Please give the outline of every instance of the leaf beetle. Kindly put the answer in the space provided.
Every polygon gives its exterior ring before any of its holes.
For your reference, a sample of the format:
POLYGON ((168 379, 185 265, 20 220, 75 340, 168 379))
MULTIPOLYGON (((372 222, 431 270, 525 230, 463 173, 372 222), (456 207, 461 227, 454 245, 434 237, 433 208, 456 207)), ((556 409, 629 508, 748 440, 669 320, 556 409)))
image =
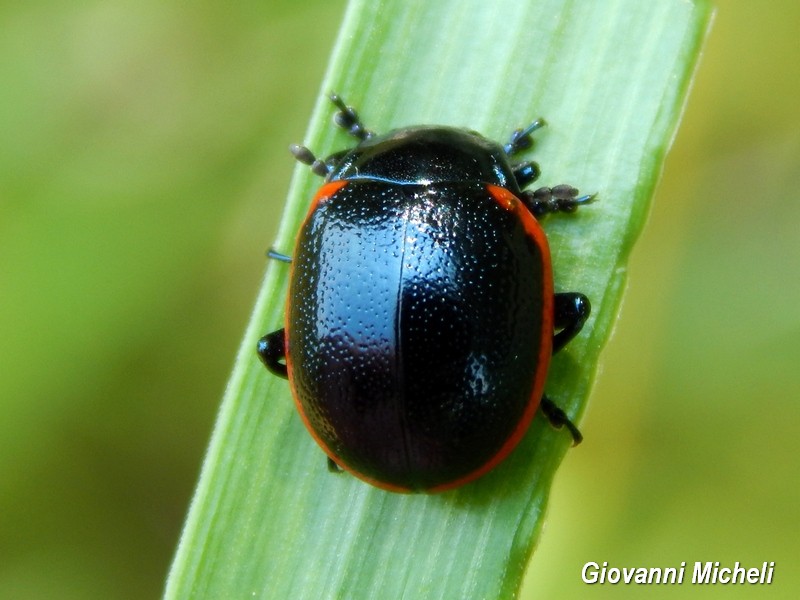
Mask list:
POLYGON ((539 408, 555 428, 566 427, 577 444, 582 436, 566 414, 543 394, 551 356, 578 334, 590 313, 590 301, 581 293, 555 293, 548 241, 537 219, 550 213, 571 212, 594 199, 567 185, 524 190, 540 173, 533 161, 512 162, 513 157, 533 144, 531 134, 544 124, 541 119, 515 132, 504 146, 471 131, 447 126, 407 126, 379 136, 365 128, 355 110, 333 93, 336 123, 359 141, 354 147, 319 160, 304 146, 292 146, 294 157, 325 178, 298 233, 292 258, 271 251, 271 256, 292 263, 284 327, 261 338, 256 351, 269 371, 288 379, 297 409, 308 430, 327 455, 332 469, 340 467, 375 486, 395 492, 436 492, 458 487, 485 474, 503 460, 520 441, 539 408))

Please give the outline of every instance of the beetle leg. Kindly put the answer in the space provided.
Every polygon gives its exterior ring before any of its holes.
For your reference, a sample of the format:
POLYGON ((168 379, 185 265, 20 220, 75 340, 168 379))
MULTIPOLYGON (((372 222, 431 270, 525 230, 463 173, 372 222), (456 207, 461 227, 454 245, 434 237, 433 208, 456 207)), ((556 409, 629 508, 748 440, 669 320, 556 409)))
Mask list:
POLYGON ((268 370, 274 374, 284 378, 288 378, 288 372, 286 364, 285 329, 280 329, 264 336, 259 341, 257 345, 257 351, 261 360, 268 370))
POLYGON ((560 350, 579 333, 590 314, 591 306, 587 297, 580 293, 570 292, 572 293, 555 293, 554 314, 554 326, 560 331, 554 335, 552 352, 556 353, 560 350))
POLYGON ((512 132, 510 140, 502 147, 508 156, 512 156, 532 146, 533 142, 531 134, 538 129, 546 125, 544 119, 539 118, 523 129, 517 129, 512 132))
POLYGON ((343 470, 339 466, 332 458, 328 457, 327 458, 327 463, 328 471, 332 473, 341 473, 343 470))
POLYGON ((540 170, 538 164, 532 161, 526 161, 512 165, 513 173, 515 179, 520 189, 523 189, 538 178, 540 174, 540 170))
POLYGON ((521 198, 533 215, 538 218, 550 213, 561 212, 572 213, 580 206, 594 202, 596 194, 578 196, 578 189, 566 184, 562 184, 551 188, 543 187, 533 191, 523 191, 521 198))
POLYGON ((572 422, 563 410, 554 403, 545 395, 541 400, 540 407, 543 413, 554 428, 559 429, 565 426, 569 431, 573 439, 573 447, 582 442, 583 437, 580 431, 572 422))
POLYGON ((282 262, 289 263, 293 262, 290 256, 284 254, 277 251, 273 248, 270 248, 266 254, 268 258, 274 259, 282 262))
POLYGON ((373 136, 373 132, 365 128, 356 111, 345 103, 340 96, 335 93, 330 93, 329 98, 339 110, 334 116, 334 120, 337 125, 345 130, 352 136, 362 141, 373 136))

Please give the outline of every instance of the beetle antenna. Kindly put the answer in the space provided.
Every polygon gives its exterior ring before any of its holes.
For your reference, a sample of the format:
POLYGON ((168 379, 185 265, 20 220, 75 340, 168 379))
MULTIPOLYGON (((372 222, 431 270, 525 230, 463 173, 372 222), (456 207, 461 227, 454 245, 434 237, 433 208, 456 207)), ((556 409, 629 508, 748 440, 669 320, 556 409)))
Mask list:
POLYGON ((334 116, 334 120, 337 125, 345 130, 352 136, 362 141, 371 137, 375 134, 366 128, 361 121, 355 109, 347 105, 339 95, 334 92, 329 94, 329 98, 339 110, 334 116))
POLYGON ((296 160, 311 167, 312 172, 317 175, 324 177, 330 172, 331 168, 327 163, 317 158, 307 147, 297 144, 293 144, 288 148, 296 160))

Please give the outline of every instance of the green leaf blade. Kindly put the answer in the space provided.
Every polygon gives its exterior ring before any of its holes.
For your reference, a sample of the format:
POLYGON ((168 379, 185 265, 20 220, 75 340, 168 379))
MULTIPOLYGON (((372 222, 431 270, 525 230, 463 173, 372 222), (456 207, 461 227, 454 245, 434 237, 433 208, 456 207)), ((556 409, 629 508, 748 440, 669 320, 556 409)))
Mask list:
MULTIPOLYGON (((582 413, 593 381, 600 350, 610 334, 624 289, 626 260, 641 227, 684 100, 710 14, 707 2, 621 0, 589 3, 548 0, 486 2, 358 1, 350 3, 322 90, 336 91, 357 108, 368 127, 378 131, 425 122, 469 127, 499 141, 540 115, 550 126, 538 133, 532 157, 542 165, 541 186, 567 182, 599 195, 599 201, 573 215, 552 217, 544 223, 551 243, 558 291, 584 291, 593 302, 593 315, 581 335, 553 360, 547 391, 571 416, 582 413)), ((201 477, 167 584, 166 598, 505 598, 515 596, 541 526, 552 478, 570 443, 569 437, 537 418, 522 443, 499 468, 473 484, 439 495, 397 495, 375 489, 347 475, 329 475, 322 455, 296 416, 286 382, 266 374, 254 353, 257 338, 282 326, 288 267, 271 263, 226 392, 201 477)), ((298 165, 275 248, 287 253, 319 180, 298 165)), ((321 93, 305 142, 321 157, 352 144, 331 125, 332 107, 321 93)))

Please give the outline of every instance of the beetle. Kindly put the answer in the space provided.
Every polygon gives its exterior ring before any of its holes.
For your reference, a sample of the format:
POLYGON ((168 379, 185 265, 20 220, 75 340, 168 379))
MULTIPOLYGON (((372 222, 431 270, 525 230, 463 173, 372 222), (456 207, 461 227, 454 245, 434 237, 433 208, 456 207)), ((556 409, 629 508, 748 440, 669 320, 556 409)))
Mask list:
POLYGON ((545 123, 540 119, 514 132, 503 146, 473 131, 445 126, 404 127, 379 136, 366 128, 355 111, 334 93, 335 122, 358 141, 354 147, 319 159, 305 146, 291 146, 294 157, 325 178, 298 233, 292 258, 271 251, 271 256, 290 263, 290 280, 284 327, 260 339, 256 352, 269 371, 288 379, 296 406, 307 429, 328 456, 331 470, 343 469, 377 487, 396 492, 437 492, 457 487, 482 476, 502 461, 521 440, 538 408, 555 428, 566 427, 576 444, 583 438, 565 413, 543 393, 551 355, 564 347, 581 329, 590 313, 590 301, 581 293, 555 293, 548 241, 537 220, 550 213, 570 213, 595 199, 568 185, 525 190, 540 174, 533 161, 512 162, 513 157, 533 144, 531 134, 545 123))

